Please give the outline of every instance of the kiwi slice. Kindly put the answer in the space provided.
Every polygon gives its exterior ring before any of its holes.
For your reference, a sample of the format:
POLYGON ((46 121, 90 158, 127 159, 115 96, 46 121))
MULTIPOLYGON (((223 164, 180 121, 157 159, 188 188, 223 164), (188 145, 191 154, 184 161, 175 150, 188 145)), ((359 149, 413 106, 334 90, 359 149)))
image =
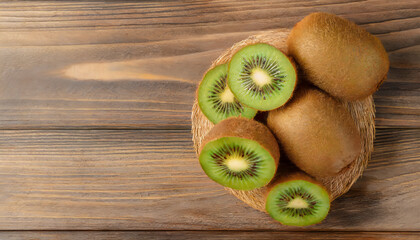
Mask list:
POLYGON ((267 185, 275 175, 280 156, 278 145, 275 138, 267 127, 257 121, 248 119, 241 117, 231 117, 216 124, 203 140, 200 149, 199 160, 202 167, 205 172, 211 179, 220 184, 227 187, 239 190, 250 190, 267 185))
POLYGON ((228 84, 230 89, 240 102, 248 106, 256 109, 265 111, 274 109, 279 107, 286 103, 292 95, 296 84, 297 73, 294 66, 287 56, 275 47, 268 44, 260 43, 259 44, 249 45, 238 51, 232 58, 229 64, 228 77, 228 84))
POLYGON ((252 119, 257 114, 257 110, 245 106, 241 103, 238 100, 232 93, 227 85, 227 64, 221 64, 223 65, 218 65, 207 72, 202 80, 198 89, 198 103, 200 108, 203 113, 211 122, 216 123, 231 116, 241 116, 252 119))
POLYGON ((285 225, 296 226, 307 226, 321 222, 328 214, 330 207, 330 203, 329 194, 322 185, 303 173, 299 172, 290 175, 274 182, 269 188, 266 200, 266 210, 270 215, 274 219, 285 225))
POLYGON ((284 151, 291 161, 298 167, 315 178, 331 176, 337 175, 341 170, 353 162, 359 157, 361 150, 361 138, 358 130, 350 114, 342 104, 332 97, 317 88, 306 85, 301 85, 294 95, 293 99, 284 106, 268 113, 267 126, 272 130, 278 139, 284 151))
POLYGON ((310 82, 337 98, 350 101, 364 99, 375 92, 385 79, 390 65, 389 59, 386 51, 380 40, 361 27, 350 21, 333 14, 325 13, 312 13, 296 24, 289 36, 287 42, 289 52, 298 63, 310 82))

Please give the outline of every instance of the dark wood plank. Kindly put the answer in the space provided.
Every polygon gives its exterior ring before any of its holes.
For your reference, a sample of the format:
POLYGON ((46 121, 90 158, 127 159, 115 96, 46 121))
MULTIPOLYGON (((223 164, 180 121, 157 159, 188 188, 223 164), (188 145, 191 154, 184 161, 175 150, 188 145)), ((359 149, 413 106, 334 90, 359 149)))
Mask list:
POLYGON ((391 1, 309 0, 293 1, 195 1, 121 2, 117 1, 99 2, 50 2, 44 1, 0 2, 0 129, 102 129, 188 129, 190 125, 190 112, 197 82, 210 64, 222 51, 236 42, 260 31, 284 27, 290 28, 305 15, 315 11, 331 12, 353 20, 380 38, 389 52, 391 63, 389 78, 375 97, 377 108, 377 127, 420 127, 420 28, 420 7, 417 0, 391 1))
POLYGON ((420 237, 420 233, 416 232, 259 232, 237 231, 115 231, 39 231, 4 231, 0 233, 0 239, 17 240, 54 240, 58 239, 63 240, 112 240, 116 239, 133 240, 144 239, 153 240, 157 239, 162 240, 175 240, 179 239, 186 240, 207 239, 211 240, 222 239, 266 240, 273 239, 302 240, 302 239, 313 240, 352 240, 356 239, 361 240, 418 240, 420 237))
MULTIPOLYGON (((275 230, 302 230, 302 228, 283 227, 268 216, 249 207, 229 194, 220 186, 208 179, 201 169, 192 148, 191 133, 183 130, 20 130, 2 130, 0 137, 0 230, 275 230)), ((377 136, 373 157, 365 174, 345 196, 333 202, 331 212, 324 223, 303 229, 349 231, 420 231, 420 216, 418 211, 420 202, 420 129, 379 129, 377 136)))

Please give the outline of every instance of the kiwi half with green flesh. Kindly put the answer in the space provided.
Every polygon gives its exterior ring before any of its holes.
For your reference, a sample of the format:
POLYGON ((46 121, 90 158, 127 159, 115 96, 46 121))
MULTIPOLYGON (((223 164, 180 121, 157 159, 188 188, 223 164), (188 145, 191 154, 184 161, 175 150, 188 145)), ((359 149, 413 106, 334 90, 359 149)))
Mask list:
POLYGON ((310 82, 332 95, 338 98, 349 101, 362 99, 374 93, 385 79, 390 65, 388 56, 380 40, 356 24, 333 14, 323 13, 312 13, 296 24, 289 36, 287 42, 289 52, 298 63, 310 82))
POLYGON ((345 167, 355 160, 360 155, 361 149, 361 139, 357 128, 348 111, 336 100, 327 94, 313 87, 302 85, 296 92, 292 100, 283 107, 270 112, 267 121, 267 125, 271 129, 278 139, 282 148, 291 161, 298 167, 310 175, 316 178, 336 175, 345 167))
POLYGON ((199 150, 199 160, 202 167, 205 172, 211 179, 224 186, 239 190, 250 190, 264 186, 268 184, 274 176, 276 172, 280 156, 278 144, 274 136, 266 126, 256 121, 241 117, 231 117, 216 124, 203 140, 199 150))
POLYGON ((296 226, 307 226, 321 222, 328 214, 330 207, 330 200, 328 192, 321 184, 302 172, 296 172, 271 183, 268 189, 268 193, 266 199, 266 210, 272 218, 285 225, 296 226))
POLYGON ((202 80, 198 89, 198 100, 199 106, 204 115, 213 123, 217 123, 222 120, 234 116, 241 116, 252 119, 257 114, 257 110, 245 106, 237 100, 237 99, 232 93, 227 85, 227 64, 221 64, 223 65, 218 65, 207 72, 202 80))
POLYGON ((268 44, 258 43, 259 44, 248 45, 237 52, 232 58, 229 64, 228 75, 228 84, 230 89, 240 102, 248 106, 259 110, 266 111, 274 109, 279 107, 286 103, 292 95, 296 84, 297 76, 295 68, 290 59, 278 49, 268 44))

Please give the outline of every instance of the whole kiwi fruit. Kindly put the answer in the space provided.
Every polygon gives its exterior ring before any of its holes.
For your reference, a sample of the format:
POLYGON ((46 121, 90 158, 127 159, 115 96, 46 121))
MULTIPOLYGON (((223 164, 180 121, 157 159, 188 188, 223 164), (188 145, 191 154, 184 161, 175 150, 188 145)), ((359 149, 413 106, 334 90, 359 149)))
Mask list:
POLYGON ((318 89, 303 84, 296 92, 292 100, 284 106, 268 113, 267 125, 274 133, 278 139, 282 148, 291 161, 298 167, 315 178, 320 177, 333 176, 337 174, 345 167, 357 158, 361 151, 361 139, 358 130, 349 113, 342 104, 332 97, 318 89))
POLYGON ((385 79, 390 65, 388 56, 380 40, 359 26, 352 22, 333 14, 323 13, 312 13, 304 18, 294 26, 289 36, 287 41, 289 52, 297 62, 305 74, 308 80, 331 95, 341 99, 350 101, 362 99, 374 93, 385 79))
POLYGON ((278 143, 273 135, 266 126, 256 121, 242 117, 230 117, 230 118, 220 121, 204 138, 199 151, 199 160, 202 167, 205 172, 211 179, 224 186, 235 189, 242 190, 250 190, 267 185, 275 175, 279 161, 280 155, 278 143))

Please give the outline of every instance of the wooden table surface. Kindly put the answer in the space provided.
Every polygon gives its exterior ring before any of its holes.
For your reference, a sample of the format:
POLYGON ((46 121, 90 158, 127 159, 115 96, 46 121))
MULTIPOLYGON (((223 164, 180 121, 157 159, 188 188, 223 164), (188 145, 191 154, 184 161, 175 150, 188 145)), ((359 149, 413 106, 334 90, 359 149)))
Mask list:
POLYGON ((0 239, 177 239, 222 238, 239 239, 420 239, 420 4, 419 0, 363 1, 340 0, 256 1, 165 1, 4 1, 0 2, 0 228, 0 239), (333 202, 330 214, 322 224, 304 228, 283 227, 266 214, 256 211, 229 194, 220 186, 208 179, 201 169, 192 148, 190 118, 195 89, 204 72, 215 58, 234 43, 260 31, 291 27, 304 16, 315 11, 331 12, 354 21, 381 39, 389 54, 391 65, 388 79, 374 96, 377 112, 377 133, 374 153, 365 173, 347 194, 333 202))

